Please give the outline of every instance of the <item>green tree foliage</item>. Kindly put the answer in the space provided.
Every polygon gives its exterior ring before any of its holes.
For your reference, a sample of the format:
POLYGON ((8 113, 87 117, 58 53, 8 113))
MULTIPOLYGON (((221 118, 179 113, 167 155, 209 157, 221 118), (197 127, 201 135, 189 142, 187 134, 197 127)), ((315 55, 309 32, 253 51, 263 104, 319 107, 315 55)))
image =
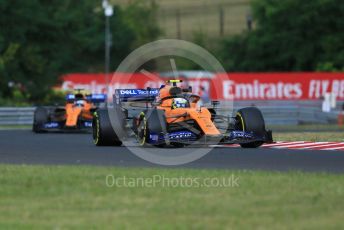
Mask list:
MULTIPOLYGON (((147 1, 139 0, 133 0, 124 8, 124 12, 123 14, 125 23, 134 31, 136 36, 134 41, 131 46, 132 49, 135 49, 144 44, 154 41, 162 34, 162 30, 159 27, 157 21, 157 14, 158 6, 154 0, 147 1)), ((152 60, 142 65, 144 66, 140 67, 151 71, 156 70, 157 66, 156 60, 152 60)))
MULTIPOLYGON (((31 101, 43 101, 51 91, 51 87, 56 84, 59 77, 63 74, 73 72, 104 72, 104 45, 105 17, 100 1, 88 0, 53 0, 49 1, 41 0, 1 0, 0 5, 0 96, 9 98, 14 97, 14 93, 18 89, 31 101), (9 82, 15 84, 8 88, 9 82)), ((138 4, 133 4, 126 9, 114 7, 114 14, 110 19, 112 35, 111 60, 111 69, 115 70, 120 62, 127 56, 134 44, 158 37, 155 25, 148 25, 145 16, 150 14, 151 7, 142 7, 138 4), (128 21, 128 12, 133 21, 128 21)), ((154 24, 152 16, 148 16, 149 22, 154 24)))
POLYGON ((344 57, 344 20, 341 19, 344 14, 344 5, 342 0, 314 0, 310 1, 290 0, 255 0, 253 3, 253 11, 257 26, 255 30, 251 32, 246 32, 238 36, 225 39, 221 46, 221 57, 227 69, 231 71, 312 71, 317 70, 321 71, 338 70, 343 69, 344 57))
POLYGON ((134 48, 138 48, 137 47, 149 42, 155 41, 162 32, 157 23, 157 19, 156 14, 157 14, 158 6, 154 0, 148 1, 137 0, 133 0, 128 4, 124 10, 124 19, 127 24, 131 29, 135 31, 136 35, 135 42, 132 44, 134 48))

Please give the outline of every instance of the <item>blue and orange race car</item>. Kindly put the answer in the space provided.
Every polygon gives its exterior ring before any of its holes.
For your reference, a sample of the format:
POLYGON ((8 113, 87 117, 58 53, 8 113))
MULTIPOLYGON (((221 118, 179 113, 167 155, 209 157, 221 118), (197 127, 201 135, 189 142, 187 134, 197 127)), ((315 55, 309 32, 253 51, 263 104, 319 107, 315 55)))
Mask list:
POLYGON ((263 144, 272 142, 272 132, 266 130, 263 116, 259 109, 255 107, 244 108, 237 111, 234 115, 230 114, 222 115, 218 114, 218 102, 213 102, 211 107, 202 106, 200 103, 200 96, 193 94, 191 87, 183 88, 176 86, 182 80, 169 80, 167 85, 163 85, 158 89, 119 89, 115 91, 113 106, 105 109, 100 109, 96 111, 93 121, 93 136, 94 142, 97 146, 108 145, 121 146, 122 142, 134 138, 139 145, 144 146, 148 145, 155 146, 183 146, 193 144, 239 144, 245 148, 257 148, 263 144))
POLYGON ((90 131, 92 127, 93 114, 97 109, 99 104, 106 102, 106 95, 102 94, 87 94, 82 92, 82 90, 76 90, 75 94, 66 94, 66 104, 63 106, 53 106, 37 107, 34 113, 33 127, 32 130, 37 133, 49 131, 82 131, 80 130, 90 131))

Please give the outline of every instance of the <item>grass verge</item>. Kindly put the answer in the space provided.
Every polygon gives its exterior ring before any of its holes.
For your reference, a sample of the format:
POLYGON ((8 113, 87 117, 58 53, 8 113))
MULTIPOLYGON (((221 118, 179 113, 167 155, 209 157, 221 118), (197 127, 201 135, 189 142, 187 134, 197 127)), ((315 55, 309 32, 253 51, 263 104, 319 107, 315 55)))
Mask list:
MULTIPOLYGON (((315 229, 344 228, 344 223, 341 219, 344 215, 343 203, 344 195, 344 175, 337 175, 321 173, 315 174, 311 173, 291 172, 287 173, 240 171, 212 170, 117 168, 66 166, 30 166, 0 165, 0 229, 9 229, 25 228, 34 229, 61 229, 72 228, 121 229, 125 228, 154 229, 187 229, 191 228, 208 229, 277 229, 315 229), (203 184, 209 178, 233 178, 237 178, 237 183, 229 187, 221 187, 181 186, 182 178, 198 178, 199 183, 203 184), (169 187, 166 181, 155 186, 144 186, 140 183, 133 187, 129 187, 130 178, 144 178, 148 181, 158 176, 169 179, 169 187), (117 179, 122 178, 121 186, 106 186, 106 176, 117 179), (172 178, 178 178, 179 186, 172 186, 172 178), (124 186, 124 177, 127 178, 127 187, 124 186)), ((114 185, 111 178, 107 185, 114 185)))
POLYGON ((344 132, 305 132, 299 131, 301 132, 274 132, 273 135, 274 141, 305 141, 324 142, 344 142, 344 132))
POLYGON ((267 127, 267 128, 277 132, 323 132, 344 132, 344 126, 340 126, 336 124, 313 124, 309 125, 271 125, 267 127))
POLYGON ((26 129, 31 129, 32 127, 32 125, 0 125, 0 130, 11 130, 26 129))

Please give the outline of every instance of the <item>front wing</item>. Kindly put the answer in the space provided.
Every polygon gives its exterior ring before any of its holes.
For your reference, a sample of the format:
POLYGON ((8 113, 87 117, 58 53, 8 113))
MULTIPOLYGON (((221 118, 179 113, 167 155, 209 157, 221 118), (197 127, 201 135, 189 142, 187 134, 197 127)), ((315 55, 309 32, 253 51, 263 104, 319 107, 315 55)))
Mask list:
POLYGON ((174 132, 166 134, 160 134, 150 133, 148 139, 148 143, 153 145, 157 145, 165 143, 169 143, 192 144, 208 144, 242 144, 255 142, 272 143, 273 141, 272 135, 272 131, 268 130, 265 134, 261 135, 257 135, 252 132, 236 131, 232 131, 225 135, 211 136, 203 136, 199 138, 193 133, 189 131, 182 131, 174 132))
POLYGON ((41 130, 48 131, 86 131, 90 131, 92 127, 92 121, 90 120, 81 120, 83 121, 79 121, 77 126, 69 127, 66 126, 64 121, 60 122, 55 121, 47 122, 46 123, 42 125, 41 130))

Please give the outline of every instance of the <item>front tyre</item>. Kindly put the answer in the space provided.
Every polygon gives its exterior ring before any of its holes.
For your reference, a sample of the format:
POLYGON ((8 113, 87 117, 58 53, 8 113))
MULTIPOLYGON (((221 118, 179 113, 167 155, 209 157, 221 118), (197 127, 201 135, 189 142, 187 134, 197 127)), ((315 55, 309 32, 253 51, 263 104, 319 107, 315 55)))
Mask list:
MULTIPOLYGON (((166 119, 164 113, 164 111, 155 109, 151 110, 150 110, 143 112, 139 115, 137 129, 137 137, 138 141, 141 146, 145 146, 149 144, 150 140, 149 141, 150 134, 154 134, 159 136, 162 134, 166 134, 166 130, 167 126, 166 119)), ((164 141, 159 143, 159 140, 156 144, 152 144, 153 146, 158 147, 163 147, 167 144, 164 141)))
POLYGON ((49 114, 48 116, 48 111, 46 108, 42 107, 37 107, 34 113, 34 117, 32 131, 36 133, 40 133, 44 132, 44 124, 48 122, 49 114))
MULTIPOLYGON (((254 107, 249 107, 238 110, 236 117, 236 129, 239 130, 247 132, 252 132, 256 135, 261 137, 265 136, 266 131, 265 126, 265 122, 263 116, 261 112, 258 108, 254 107)), ((240 144, 242 148, 257 148, 261 146, 264 142, 262 141, 257 141, 253 142, 240 144)))
POLYGON ((138 121, 137 132, 137 138, 140 145, 143 146, 147 144, 148 140, 148 134, 147 119, 145 115, 146 114, 142 112, 139 117, 138 121))
POLYGON ((107 109, 98 109, 94 114, 92 125, 93 133, 93 140, 95 145, 98 146, 121 146, 122 144, 121 140, 119 139, 112 126, 110 121, 109 114, 107 109))

